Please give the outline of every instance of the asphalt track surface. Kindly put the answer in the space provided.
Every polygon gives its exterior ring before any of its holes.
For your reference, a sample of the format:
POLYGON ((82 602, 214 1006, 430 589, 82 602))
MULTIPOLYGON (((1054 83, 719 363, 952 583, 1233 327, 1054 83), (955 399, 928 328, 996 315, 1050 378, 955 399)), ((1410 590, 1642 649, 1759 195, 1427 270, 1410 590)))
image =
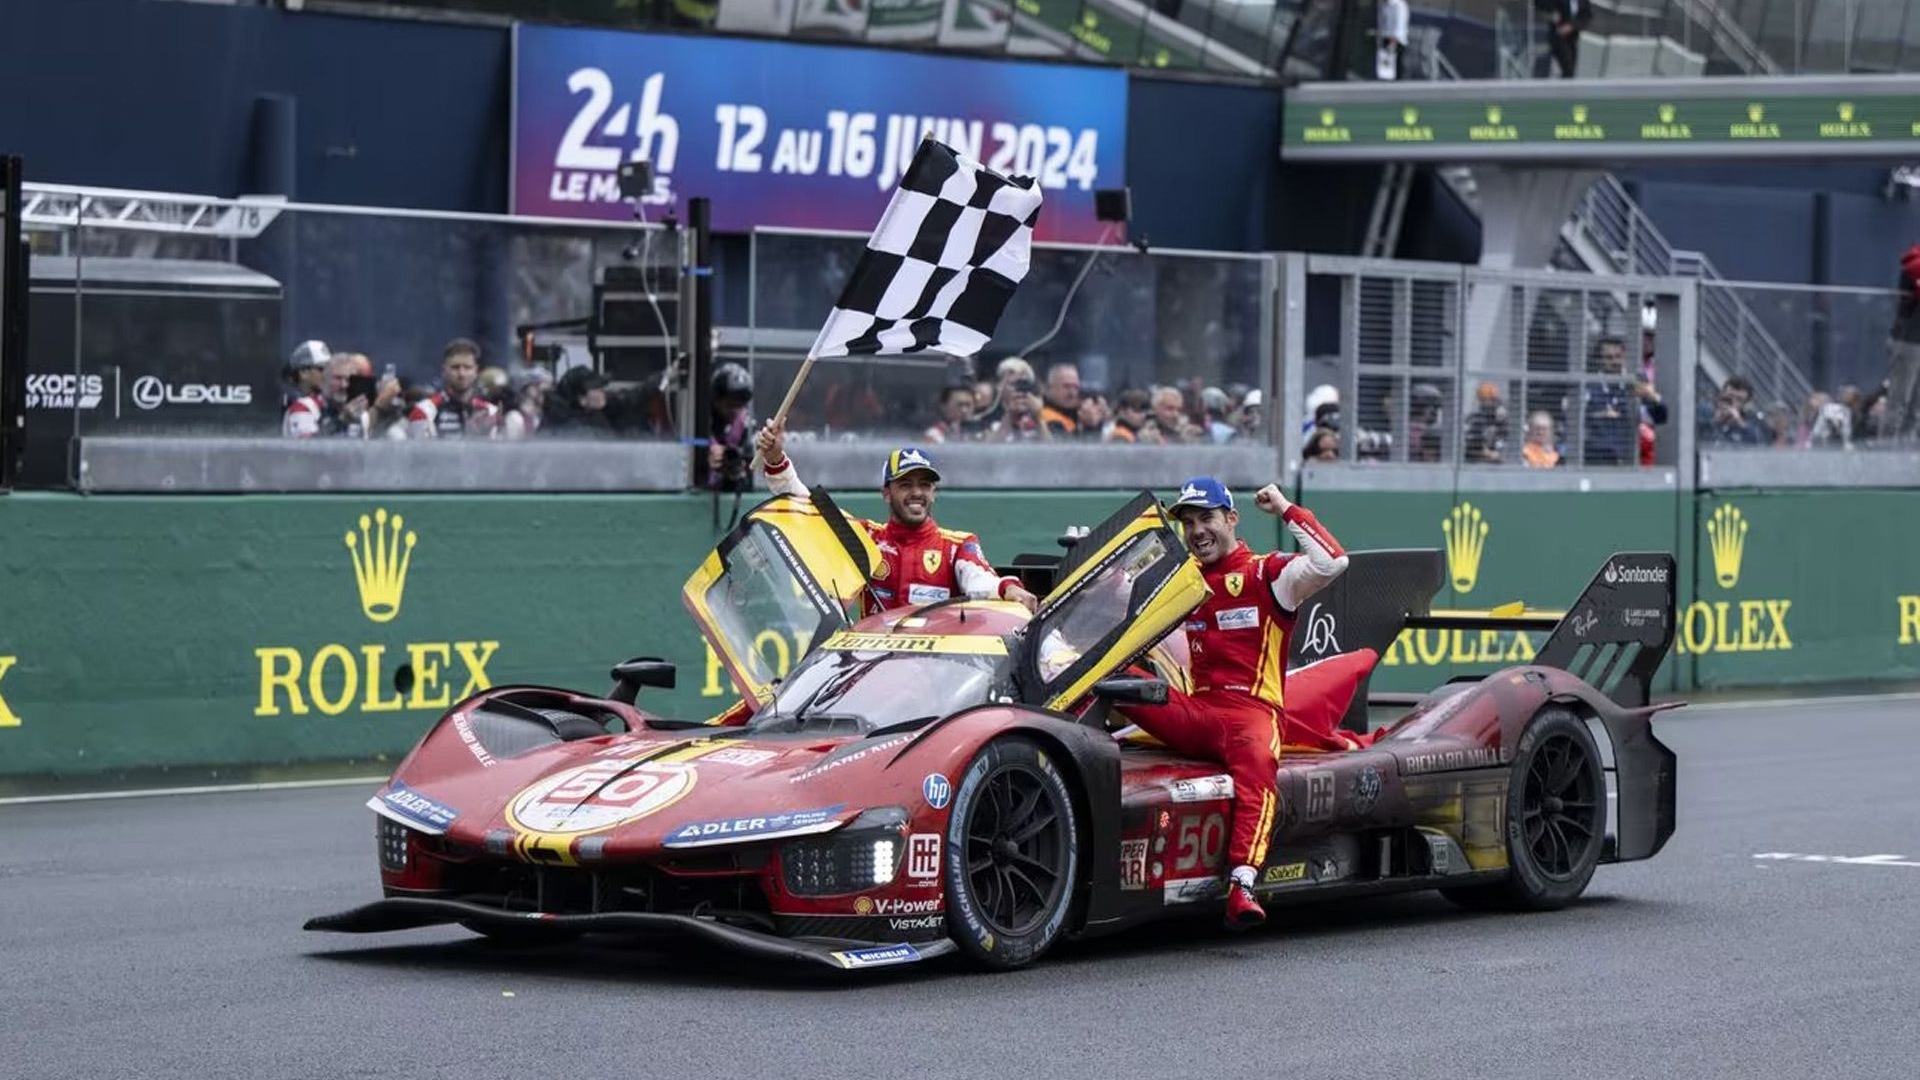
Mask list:
POLYGON ((1466 915, 1432 894, 1291 911, 1279 927, 1237 938, 1197 922, 1069 946, 1036 968, 997 977, 944 968, 820 974, 695 953, 600 945, 512 953, 445 928, 363 938, 303 933, 301 921, 375 896, 371 818, 358 787, 0 807, 0 1075, 8 1078, 517 1077, 1307 1077, 1910 1078, 1920 1071, 1920 867, 1754 859, 1755 854, 1896 855, 1920 863, 1920 701, 1668 713, 1659 731, 1680 756, 1680 832, 1654 861, 1601 869, 1583 903, 1551 915, 1466 915))

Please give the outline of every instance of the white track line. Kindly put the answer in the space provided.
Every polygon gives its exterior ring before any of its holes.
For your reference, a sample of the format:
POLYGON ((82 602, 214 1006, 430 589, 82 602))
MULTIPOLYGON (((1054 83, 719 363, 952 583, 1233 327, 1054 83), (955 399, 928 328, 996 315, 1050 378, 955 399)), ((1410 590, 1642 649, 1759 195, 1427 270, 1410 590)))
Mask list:
MULTIPOLYGON (((375 786, 387 781, 386 775, 336 779, 111 791, 0 798, 0 806, 168 796, 221 794, 291 790, 337 786, 365 785, 375 786)), ((1692 713, 1733 710, 1920 701, 1920 691, 1896 693, 1820 696, 1690 704, 1665 716, 1683 716, 1692 713)))
POLYGON ((290 790, 339 786, 365 785, 371 787, 384 783, 388 779, 385 775, 349 778, 240 784, 93 792, 0 798, 0 806, 167 796, 221 794, 290 790))
POLYGON ((1682 715, 1695 712, 1794 707, 1799 708, 1824 705, 1883 704, 1920 700, 1920 690, 1895 693, 1797 697, 1714 702, 1688 705, 1672 715, 1682 715))

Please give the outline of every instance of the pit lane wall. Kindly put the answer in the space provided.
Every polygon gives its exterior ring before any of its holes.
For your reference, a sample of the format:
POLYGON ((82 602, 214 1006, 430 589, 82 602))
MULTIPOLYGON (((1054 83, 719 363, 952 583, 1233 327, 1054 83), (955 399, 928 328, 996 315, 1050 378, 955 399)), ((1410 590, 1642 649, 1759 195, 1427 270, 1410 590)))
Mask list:
MULTIPOLYGON (((453 699, 478 686, 541 681, 600 691, 612 663, 632 655, 661 655, 680 664, 680 686, 642 699, 667 714, 709 716, 732 700, 721 671, 694 634, 678 602, 678 587, 715 539, 711 502, 704 495, 103 497, 18 495, 0 500, 0 777, 48 779, 110 773, 243 776, 289 764, 354 761, 390 768, 453 699)), ((1664 670, 1665 689, 1920 676, 1920 496, 1909 492, 1751 491, 1701 493, 1577 493, 1323 492, 1309 503, 1350 547, 1438 546, 1448 551, 1449 584, 1435 605, 1483 607, 1517 599, 1548 608, 1569 603, 1609 552, 1633 546, 1676 550, 1681 566, 1680 645, 1664 670)), ((1120 492, 950 493, 941 495, 941 520, 980 531, 993 558, 1049 551, 1065 526, 1096 523, 1123 500, 1120 492)), ((1383 660, 1375 689, 1410 691, 1531 657, 1538 635, 1433 631, 1404 635, 1383 660)), ((1279 530, 1266 520, 1242 529, 1254 544, 1276 544, 1279 530)), ((760 646, 780 669, 794 644, 769 638, 760 646)), ((856 512, 878 514, 877 499, 848 496, 856 512)))

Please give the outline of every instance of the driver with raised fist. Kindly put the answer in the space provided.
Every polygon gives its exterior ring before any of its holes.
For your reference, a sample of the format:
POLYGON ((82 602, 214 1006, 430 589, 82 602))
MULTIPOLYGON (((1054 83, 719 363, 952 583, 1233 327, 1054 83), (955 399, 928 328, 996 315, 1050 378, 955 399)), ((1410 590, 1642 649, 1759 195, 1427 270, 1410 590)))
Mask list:
MULTIPOLYGON (((907 446, 889 454, 882 468, 880 492, 890 511, 887 522, 852 519, 867 531, 881 554, 881 565, 869 588, 880 610, 925 604, 956 597, 1012 600, 1033 611, 1039 600, 1013 577, 998 575, 985 557, 977 535, 939 528, 931 514, 941 476, 924 450, 907 446)), ((755 437, 770 491, 806 497, 808 489, 800 480, 784 449, 784 425, 770 420, 755 437)))
POLYGON ((1299 554, 1255 553, 1235 535, 1240 518, 1229 489, 1212 477, 1187 480, 1170 509, 1212 592, 1185 624, 1191 657, 1191 695, 1172 690, 1165 705, 1128 705, 1126 716, 1175 752, 1224 764, 1233 781, 1232 829, 1229 843, 1226 926, 1239 931, 1263 923, 1266 914, 1252 893, 1278 815, 1277 766, 1281 746, 1286 658, 1298 608, 1306 599, 1347 569, 1346 552, 1309 511, 1290 502, 1275 484, 1261 488, 1254 497, 1258 508, 1280 518, 1298 542, 1299 554))

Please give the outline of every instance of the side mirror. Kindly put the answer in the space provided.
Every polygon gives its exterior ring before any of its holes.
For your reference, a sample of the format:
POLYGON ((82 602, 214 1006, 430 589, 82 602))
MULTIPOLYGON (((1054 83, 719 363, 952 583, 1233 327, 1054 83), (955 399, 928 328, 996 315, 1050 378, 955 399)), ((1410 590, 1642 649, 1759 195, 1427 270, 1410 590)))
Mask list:
POLYGON ((628 704, 634 704, 640 687, 650 687, 670 689, 676 685, 676 666, 673 662, 651 657, 639 657, 617 664, 611 671, 611 677, 616 681, 608 699, 628 704))
POLYGON ((1092 690, 1094 695, 1109 702, 1155 705, 1166 704, 1169 694, 1169 685, 1164 679, 1144 677, 1113 677, 1096 682, 1092 690))

